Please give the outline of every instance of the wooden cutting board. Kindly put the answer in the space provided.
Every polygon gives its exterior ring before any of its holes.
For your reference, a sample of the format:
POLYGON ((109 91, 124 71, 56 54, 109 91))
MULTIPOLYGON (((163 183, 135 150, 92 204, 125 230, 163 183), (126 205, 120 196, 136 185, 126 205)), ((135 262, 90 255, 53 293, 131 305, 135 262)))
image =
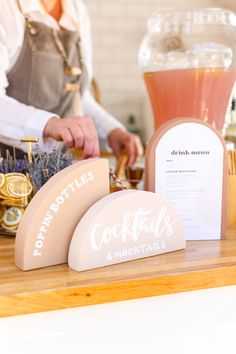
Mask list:
POLYGON ((187 291, 232 285, 236 284, 236 228, 228 230, 227 240, 213 241, 188 241, 186 250, 180 251, 93 270, 78 273, 68 268, 66 264, 27 272, 23 272, 16 268, 14 262, 14 237, 0 236, 0 317, 10 316, 91 305, 103 303, 133 299, 187 291))

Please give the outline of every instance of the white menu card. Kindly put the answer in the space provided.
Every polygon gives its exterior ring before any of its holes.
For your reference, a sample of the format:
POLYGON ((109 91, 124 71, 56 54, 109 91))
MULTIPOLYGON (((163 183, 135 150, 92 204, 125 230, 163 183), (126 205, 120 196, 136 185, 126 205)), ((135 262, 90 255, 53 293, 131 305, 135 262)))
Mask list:
POLYGON ((205 125, 192 122, 187 122, 172 127, 161 137, 156 146, 155 153, 155 192, 169 201, 176 210, 184 225, 185 236, 187 240, 214 239, 221 239, 221 226, 223 182, 224 147, 219 137, 212 129, 205 125))

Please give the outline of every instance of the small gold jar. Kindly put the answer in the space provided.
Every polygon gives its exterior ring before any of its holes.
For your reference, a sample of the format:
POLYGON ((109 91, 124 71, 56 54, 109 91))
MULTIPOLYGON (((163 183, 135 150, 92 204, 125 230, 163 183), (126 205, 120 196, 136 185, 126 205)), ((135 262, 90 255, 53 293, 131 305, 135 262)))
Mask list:
POLYGON ((23 216, 25 210, 29 202, 33 195, 33 187, 28 175, 26 174, 15 172, 11 172, 13 173, 0 174, 0 233, 5 234, 15 235, 19 224, 23 216))

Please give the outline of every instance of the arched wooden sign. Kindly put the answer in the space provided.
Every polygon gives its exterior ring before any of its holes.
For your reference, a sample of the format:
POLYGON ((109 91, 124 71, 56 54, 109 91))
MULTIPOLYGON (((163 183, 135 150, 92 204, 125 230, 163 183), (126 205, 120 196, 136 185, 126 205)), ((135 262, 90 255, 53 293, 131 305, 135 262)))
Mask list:
POLYGON ((81 271, 105 266, 173 251, 185 248, 185 240, 182 223, 178 217, 175 210, 168 202, 151 192, 129 190, 114 193, 103 198, 94 204, 86 213, 80 221, 75 231, 71 242, 68 261, 70 267, 77 271, 81 271))
POLYGON ((169 201, 175 208, 182 219, 184 224, 185 233, 187 240, 192 240, 219 239, 225 237, 226 231, 226 212, 227 154, 224 140, 220 133, 210 125, 198 119, 175 119, 161 126, 153 135, 150 141, 146 152, 145 181, 145 189, 156 193, 169 201))
POLYGON ((34 269, 63 263, 67 262, 69 246, 74 230, 83 215, 92 204, 109 193, 109 171, 108 160, 104 159, 91 159, 76 163, 59 172, 48 181, 35 195, 26 210, 17 232, 15 247, 15 259, 17 267, 23 270, 34 269))

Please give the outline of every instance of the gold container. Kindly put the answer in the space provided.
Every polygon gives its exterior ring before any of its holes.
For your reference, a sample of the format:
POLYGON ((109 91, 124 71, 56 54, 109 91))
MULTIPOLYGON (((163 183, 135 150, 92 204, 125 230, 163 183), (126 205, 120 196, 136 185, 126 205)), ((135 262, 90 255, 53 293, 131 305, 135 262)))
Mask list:
POLYGON ((18 226, 22 218, 26 208, 33 194, 33 187, 28 175, 21 173, 14 173, 0 174, 0 233, 2 234, 15 235, 17 231, 18 226))

